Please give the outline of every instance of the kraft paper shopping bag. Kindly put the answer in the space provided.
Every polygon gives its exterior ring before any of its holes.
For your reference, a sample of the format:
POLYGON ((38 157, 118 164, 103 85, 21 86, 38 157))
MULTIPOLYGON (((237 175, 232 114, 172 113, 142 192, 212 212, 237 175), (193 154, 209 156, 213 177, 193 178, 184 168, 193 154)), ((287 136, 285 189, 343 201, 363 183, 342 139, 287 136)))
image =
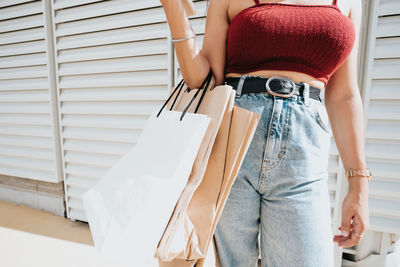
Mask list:
POLYGON ((234 90, 231 90, 227 107, 224 112, 222 121, 213 146, 207 166, 203 166, 206 170, 202 180, 199 186, 191 199, 188 200, 190 204, 188 205, 196 205, 196 212, 195 214, 188 214, 188 208, 182 211, 182 224, 178 225, 178 229, 170 241, 169 253, 169 258, 163 260, 168 261, 175 259, 195 259, 204 256, 201 247, 205 246, 199 246, 199 236, 204 236, 204 232, 198 232, 198 229, 193 225, 191 220, 195 219, 194 223, 198 223, 200 221, 196 219, 196 215, 200 215, 212 216, 212 214, 208 215, 208 213, 212 210, 208 205, 214 202, 211 196, 218 194, 220 185, 214 184, 222 180, 224 172, 225 160, 231 116, 234 103, 234 90), (206 190, 206 194, 198 194, 199 189, 202 193, 205 188, 206 190), (200 201, 205 205, 197 205, 200 201), (210 180, 212 184, 209 187, 210 180), (207 176, 209 178, 204 181, 207 176))
MULTIPOLYGON (((183 231, 185 224, 190 224, 190 221, 187 220, 186 211, 188 205, 196 189, 200 184, 205 172, 206 168, 217 133, 229 102, 233 105, 233 88, 229 85, 222 85, 214 87, 215 79, 211 70, 205 80, 205 88, 200 90, 206 90, 203 98, 197 99, 188 111, 193 111, 198 102, 202 101, 197 112, 199 114, 205 114, 211 118, 210 126, 207 131, 200 147, 188 181, 177 203, 168 225, 157 249, 157 257, 164 261, 169 261, 181 254, 182 258, 186 257, 185 252, 186 242, 183 231)), ((177 110, 181 110, 188 105, 192 98, 192 94, 196 94, 198 89, 193 89, 190 91, 185 91, 177 97, 173 103, 167 107, 177 110)), ((196 234, 191 236, 196 238, 196 234)))
MULTIPOLYGON (((210 219, 207 220, 207 226, 204 222, 197 227, 209 228, 209 232, 206 240, 205 251, 209 250, 207 256, 208 257, 207 265, 205 265, 205 258, 198 259, 196 267, 209 266, 216 262, 215 258, 217 254, 214 243, 211 245, 214 249, 210 252, 210 243, 212 243, 216 226, 220 217, 229 194, 231 187, 237 176, 253 137, 259 121, 261 114, 256 112, 251 111, 235 106, 234 107, 230 129, 229 141, 226 154, 226 166, 220 192, 219 192, 215 206, 215 216, 213 217, 211 226, 208 225, 210 219)), ((191 209, 195 211, 197 209, 191 209)))
POLYGON ((158 264, 153 266, 160 266, 164 267, 173 266, 181 267, 194 265, 198 258, 197 266, 215 266, 216 254, 214 244, 210 244, 216 225, 232 184, 237 174, 253 136, 261 114, 234 106, 233 111, 226 113, 215 141, 206 172, 200 185, 194 194, 187 210, 188 214, 185 218, 185 227, 184 231, 185 235, 181 235, 179 242, 187 242, 185 249, 189 251, 202 252, 198 255, 192 254, 193 259, 184 259, 176 258, 171 261, 167 262, 159 260, 158 264), (222 157, 224 162, 222 167, 214 164, 214 158, 217 162, 222 157), (227 122, 225 116, 230 119, 227 122))

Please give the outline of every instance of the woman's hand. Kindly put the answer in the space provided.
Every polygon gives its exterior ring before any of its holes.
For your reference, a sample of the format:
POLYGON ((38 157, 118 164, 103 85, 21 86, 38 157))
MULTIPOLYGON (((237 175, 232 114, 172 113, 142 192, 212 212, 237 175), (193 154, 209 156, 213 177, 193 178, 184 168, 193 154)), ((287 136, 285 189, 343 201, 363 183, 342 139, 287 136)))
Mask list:
POLYGON ((366 230, 369 226, 368 194, 368 181, 364 178, 358 178, 351 178, 350 183, 350 188, 346 196, 343 201, 342 206, 342 219, 340 230, 342 231, 342 235, 335 235, 333 239, 334 242, 338 242, 338 246, 349 247, 353 246, 359 243, 362 237, 356 235, 355 233, 362 235, 366 230))

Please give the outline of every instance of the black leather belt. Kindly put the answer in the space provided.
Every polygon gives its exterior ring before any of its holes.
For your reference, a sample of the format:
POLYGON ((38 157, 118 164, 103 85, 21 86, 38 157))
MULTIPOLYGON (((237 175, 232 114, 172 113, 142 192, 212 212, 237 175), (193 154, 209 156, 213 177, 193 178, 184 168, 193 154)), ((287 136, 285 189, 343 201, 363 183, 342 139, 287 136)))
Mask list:
POLYGON ((266 77, 258 76, 253 76, 245 74, 239 77, 231 77, 225 78, 225 84, 231 85, 237 92, 236 96, 240 97, 241 94, 250 93, 255 93, 266 92, 273 95, 284 97, 289 97, 293 95, 299 95, 304 96, 304 91, 306 86, 308 85, 309 97, 319 101, 323 103, 323 97, 319 88, 311 86, 309 84, 301 82, 295 82, 289 78, 285 77, 277 76, 266 77), (239 82, 241 82, 241 87, 239 87, 239 82))

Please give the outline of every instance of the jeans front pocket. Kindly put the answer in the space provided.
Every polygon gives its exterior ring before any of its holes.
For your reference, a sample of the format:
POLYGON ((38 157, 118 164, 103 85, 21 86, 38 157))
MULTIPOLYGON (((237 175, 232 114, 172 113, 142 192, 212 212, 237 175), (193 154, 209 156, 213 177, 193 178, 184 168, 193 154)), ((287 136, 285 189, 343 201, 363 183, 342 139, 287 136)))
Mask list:
POLYGON ((326 113, 324 118, 324 106, 319 104, 314 100, 310 100, 310 106, 306 106, 302 100, 290 101, 291 110, 291 114, 289 122, 291 129, 288 136, 287 154, 284 160, 286 162, 281 166, 284 175, 289 176, 296 177, 296 181, 309 181, 312 179, 324 177, 328 169, 329 153, 331 142, 331 136, 326 127, 329 120, 326 113))
POLYGON ((321 128, 323 130, 332 137, 332 132, 331 130, 329 117, 324 104, 321 102, 317 100, 310 98, 310 106, 306 107, 306 109, 310 112, 313 117, 315 121, 321 128))

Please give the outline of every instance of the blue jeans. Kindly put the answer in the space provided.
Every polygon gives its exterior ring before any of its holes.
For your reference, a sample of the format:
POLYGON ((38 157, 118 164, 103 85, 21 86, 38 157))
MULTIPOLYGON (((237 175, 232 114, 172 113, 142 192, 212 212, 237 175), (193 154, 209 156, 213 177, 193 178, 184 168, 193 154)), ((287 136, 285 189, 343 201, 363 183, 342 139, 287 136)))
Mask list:
POLYGON ((235 99, 235 105, 261 114, 261 118, 237 176, 233 184, 215 231, 215 243, 220 267, 256 267, 260 251, 262 267, 332 267, 334 259, 333 235, 331 225, 330 199, 328 189, 328 164, 332 133, 324 103, 309 97, 294 95, 288 98, 271 95, 267 93, 246 93, 235 99), (257 241, 260 233, 260 245, 257 241))

